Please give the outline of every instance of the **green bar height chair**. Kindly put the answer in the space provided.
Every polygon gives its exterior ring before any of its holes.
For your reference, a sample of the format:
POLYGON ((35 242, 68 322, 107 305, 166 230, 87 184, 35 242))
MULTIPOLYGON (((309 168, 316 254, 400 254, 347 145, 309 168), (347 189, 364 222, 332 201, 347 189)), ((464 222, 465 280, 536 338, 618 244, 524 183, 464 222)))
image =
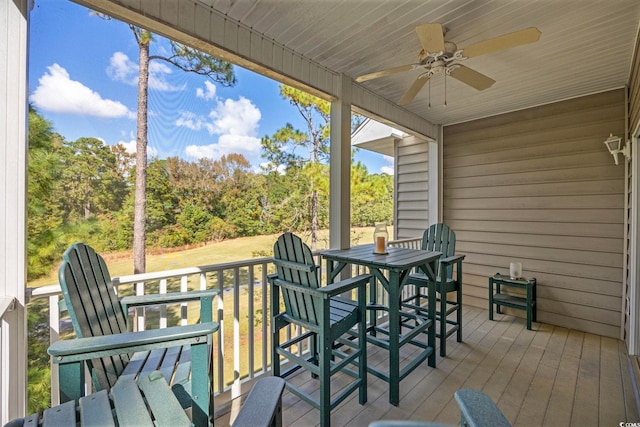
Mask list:
POLYGON ((416 272, 411 274, 407 283, 417 286, 415 294, 403 300, 403 307, 413 309, 420 313, 426 313, 426 308, 422 300, 428 298, 426 293, 422 289, 435 285, 436 295, 436 321, 440 323, 436 330, 436 335, 440 340, 440 353, 441 357, 446 357, 446 339, 456 331, 458 343, 462 341, 462 261, 466 255, 455 255, 455 232, 446 225, 441 223, 431 225, 423 234, 421 249, 431 251, 437 251, 443 253, 436 268, 436 282, 434 283, 424 274, 416 272), (456 292, 456 300, 449 299, 447 294, 456 292), (454 311, 456 315, 455 320, 448 318, 454 311))
POLYGON ((366 338, 366 285, 371 279, 371 275, 362 275, 325 286, 319 287, 319 269, 308 246, 297 236, 291 233, 286 233, 279 237, 274 246, 274 262, 278 273, 268 276, 271 287, 272 336, 272 365, 273 375, 285 378, 300 369, 306 369, 320 382, 319 391, 311 394, 287 381, 287 389, 319 410, 321 427, 330 426, 330 411, 354 392, 359 390, 359 404, 365 404, 367 399, 366 338), (332 398, 331 387, 331 377, 340 372, 352 377, 351 382, 332 398), (282 343, 285 330, 290 324, 302 328, 302 333, 282 343), (342 296, 346 293, 352 295, 355 289, 357 296, 356 301, 342 296), (281 296, 284 303, 281 308, 281 296))

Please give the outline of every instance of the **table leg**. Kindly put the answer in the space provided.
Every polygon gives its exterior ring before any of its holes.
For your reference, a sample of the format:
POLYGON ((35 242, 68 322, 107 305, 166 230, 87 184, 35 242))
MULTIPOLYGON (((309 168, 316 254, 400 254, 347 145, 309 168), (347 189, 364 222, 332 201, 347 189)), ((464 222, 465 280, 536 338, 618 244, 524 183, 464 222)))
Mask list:
POLYGON ((489 320, 493 320, 493 301, 494 283, 493 278, 489 278, 489 320))
MULTIPOLYGON (((370 300, 370 304, 373 308, 377 303, 377 280, 375 276, 373 276, 369 283, 370 300)), ((370 332, 372 336, 376 337, 377 315, 377 310, 373 309, 368 310, 369 312, 369 322, 370 332)))
POLYGON ((400 329, 399 306, 399 273, 395 271, 390 271, 389 274, 389 403, 397 407, 399 403, 399 386, 400 380, 399 375, 400 371, 399 346, 400 329))
POLYGON ((527 329, 530 330, 532 329, 532 288, 531 284, 527 284, 526 289, 526 319, 527 329))
POLYGON ((533 284, 531 284, 532 290, 532 320, 537 323, 537 306, 536 285, 535 278, 533 284))

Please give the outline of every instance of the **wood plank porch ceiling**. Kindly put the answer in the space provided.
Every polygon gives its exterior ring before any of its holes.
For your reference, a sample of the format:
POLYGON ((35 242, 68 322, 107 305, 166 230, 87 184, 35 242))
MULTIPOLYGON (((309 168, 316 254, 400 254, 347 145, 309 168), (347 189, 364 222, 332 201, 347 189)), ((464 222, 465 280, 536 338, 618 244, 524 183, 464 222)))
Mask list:
MULTIPOLYGON (((446 39, 455 42, 460 47, 531 26, 537 27, 542 33, 541 39, 536 43, 466 60, 466 65, 496 80, 496 85, 484 91, 479 92, 451 78, 447 78, 447 108, 444 107, 444 79, 440 76, 431 80, 431 109, 426 86, 406 108, 436 124, 450 124, 621 87, 627 84, 640 15, 640 3, 636 0, 587 1, 567 0, 543 1, 395 0, 391 1, 351 0, 314 1, 306 0, 258 0, 254 1, 200 0, 214 9, 325 67, 353 78, 366 73, 415 62, 421 48, 414 29, 418 25, 430 22, 441 22, 447 29, 446 39)), ((369 90, 396 103, 416 76, 416 70, 361 83, 369 90)))

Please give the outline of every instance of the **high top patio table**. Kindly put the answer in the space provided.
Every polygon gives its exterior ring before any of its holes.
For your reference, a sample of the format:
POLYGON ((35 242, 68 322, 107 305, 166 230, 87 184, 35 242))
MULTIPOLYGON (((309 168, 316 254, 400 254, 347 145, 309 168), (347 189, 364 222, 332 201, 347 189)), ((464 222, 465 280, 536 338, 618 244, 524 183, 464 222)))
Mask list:
POLYGON ((341 250, 331 250, 321 251, 321 256, 327 260, 327 271, 329 284, 333 282, 344 267, 349 264, 367 267, 372 275, 381 283, 388 295, 388 306, 384 307, 375 303, 375 283, 370 290, 371 304, 367 307, 373 310, 388 310, 388 330, 383 330, 375 325, 375 311, 368 327, 370 333, 367 337, 368 341, 389 351, 389 363, 388 374, 372 366, 368 366, 368 371, 389 383, 389 402, 395 406, 399 405, 399 383, 422 362, 428 358, 428 365, 432 367, 436 366, 435 341, 435 287, 429 287, 428 304, 428 317, 418 316, 412 313, 401 311, 400 296, 412 269, 418 268, 435 281, 434 270, 442 253, 415 249, 390 247, 385 254, 375 254, 375 245, 363 245, 341 250), (399 351, 404 344, 411 344, 424 348, 401 371, 399 351), (427 333, 427 343, 418 342, 415 338, 423 332, 427 333), (384 338, 376 336, 377 331, 383 332, 384 338), (406 333, 401 332, 408 329, 406 333))

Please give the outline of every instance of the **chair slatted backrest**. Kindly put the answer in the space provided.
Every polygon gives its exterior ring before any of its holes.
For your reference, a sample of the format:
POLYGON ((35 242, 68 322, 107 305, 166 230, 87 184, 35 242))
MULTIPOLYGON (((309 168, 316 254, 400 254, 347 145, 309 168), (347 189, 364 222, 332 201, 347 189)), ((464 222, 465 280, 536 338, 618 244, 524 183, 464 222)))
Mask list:
MULTIPOLYGON (((442 254, 441 259, 455 255, 455 232, 446 225, 441 223, 437 223, 430 226, 424 233, 422 241, 422 249, 425 250, 441 252, 442 254)), ((453 265, 449 265, 447 269, 445 277, 451 280, 453 272, 453 265)), ((443 274, 437 270, 439 270, 439 264, 436 265, 436 275, 443 274)))
MULTIPOLYGON (((82 243, 75 243, 64 252, 62 264, 59 269, 59 280, 68 311, 77 337, 84 337, 99 336, 122 333, 127 331, 126 319, 118 300, 104 259, 90 247, 82 243)), ((90 366, 96 388, 109 390, 116 382, 129 361, 129 356, 125 354, 120 356, 107 357, 91 360, 90 366)))
MULTIPOLYGON (((310 249, 299 237, 288 232, 280 236, 274 246, 274 257, 278 278, 309 288, 318 288, 319 284, 316 265, 310 249)), ((291 316, 302 321, 315 325, 319 322, 319 311, 321 304, 319 298, 306 293, 300 292, 285 288, 281 288, 286 312, 291 316)))

